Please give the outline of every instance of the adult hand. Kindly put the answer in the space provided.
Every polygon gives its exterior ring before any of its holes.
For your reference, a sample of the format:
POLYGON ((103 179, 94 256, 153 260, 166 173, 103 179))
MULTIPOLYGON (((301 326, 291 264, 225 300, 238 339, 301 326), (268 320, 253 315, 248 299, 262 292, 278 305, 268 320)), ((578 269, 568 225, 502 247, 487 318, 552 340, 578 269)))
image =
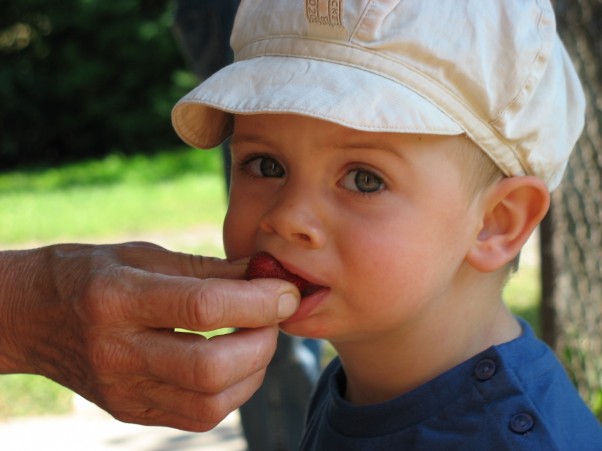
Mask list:
POLYGON ((28 373, 44 375, 73 390, 123 421, 149 425, 163 425, 191 431, 205 431, 214 427, 230 412, 246 401, 262 383, 265 369, 275 350, 278 322, 290 316, 298 308, 299 294, 293 285, 277 280, 240 280, 246 267, 211 258, 174 253, 149 243, 129 243, 118 245, 56 245, 33 250, 0 252, 0 373, 28 373), (223 327, 243 328, 234 333, 209 339, 195 334, 174 332, 175 327, 203 332, 223 327))

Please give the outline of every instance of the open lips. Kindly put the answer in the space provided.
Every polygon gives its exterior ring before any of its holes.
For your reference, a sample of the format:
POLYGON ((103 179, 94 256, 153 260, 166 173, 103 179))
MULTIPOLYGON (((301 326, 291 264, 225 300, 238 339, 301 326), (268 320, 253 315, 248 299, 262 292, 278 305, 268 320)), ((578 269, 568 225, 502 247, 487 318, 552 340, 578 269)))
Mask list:
POLYGON ((317 292, 321 287, 313 284, 295 274, 288 271, 272 256, 266 252, 262 252, 251 257, 247 268, 245 277, 248 280, 259 278, 275 278, 287 281, 295 285, 299 290, 303 298, 317 292))

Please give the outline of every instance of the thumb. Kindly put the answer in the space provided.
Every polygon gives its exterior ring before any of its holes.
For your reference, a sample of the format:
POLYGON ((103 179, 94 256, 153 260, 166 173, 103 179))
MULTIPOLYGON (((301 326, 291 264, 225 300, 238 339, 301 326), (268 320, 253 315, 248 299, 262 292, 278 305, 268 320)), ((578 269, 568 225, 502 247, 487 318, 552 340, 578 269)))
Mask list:
POLYGON ((183 278, 131 271, 129 283, 136 287, 136 296, 127 303, 125 307, 128 311, 126 316, 138 317, 144 326, 156 328, 171 328, 178 327, 191 330, 204 331, 228 327, 250 328, 274 325, 291 316, 299 306, 299 293, 295 286, 287 282, 274 279, 257 279, 252 281, 228 280, 213 278, 201 280, 188 277, 183 278))

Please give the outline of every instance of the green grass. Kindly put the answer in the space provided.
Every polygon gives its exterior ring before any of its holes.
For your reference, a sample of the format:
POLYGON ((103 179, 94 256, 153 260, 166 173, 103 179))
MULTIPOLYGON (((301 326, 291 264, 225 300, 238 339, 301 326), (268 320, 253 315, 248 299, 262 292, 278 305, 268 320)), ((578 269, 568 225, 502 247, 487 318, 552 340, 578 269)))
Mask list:
POLYGON ((169 229, 181 229, 203 222, 220 223, 225 211, 225 190, 219 153, 188 150, 177 150, 152 157, 146 156, 127 157, 114 155, 100 161, 91 161, 43 171, 0 174, 0 244, 53 241, 74 238, 94 238, 169 229))
POLYGON ((17 375, 0 375, 0 421, 11 417, 56 414, 62 414, 70 411, 73 395, 71 391, 43 377, 31 375, 17 375))
POLYGON ((513 313, 523 318, 529 322, 538 335, 540 332, 539 301, 541 298, 541 289, 539 280, 540 274, 538 266, 528 265, 524 265, 517 273, 512 276, 504 290, 503 297, 506 303, 513 313))
MULTIPOLYGON (((153 155, 128 157, 113 155, 98 161, 91 161, 44 170, 0 174, 0 244, 16 246, 61 241, 93 241, 102 238, 157 231, 177 236, 193 226, 208 224, 215 228, 221 225, 226 206, 225 192, 219 152, 206 152, 183 149, 153 155)), ((65 413, 70 408, 72 392, 43 377, 28 375, 0 376, 0 419, 16 416, 65 413)), ((512 278, 505 292, 505 298, 512 309, 533 323, 538 330, 537 303, 539 292, 536 268, 526 265, 512 278)), ((176 250, 212 255, 223 255, 223 249, 212 240, 207 240, 201 235, 191 240, 183 241, 176 250)))

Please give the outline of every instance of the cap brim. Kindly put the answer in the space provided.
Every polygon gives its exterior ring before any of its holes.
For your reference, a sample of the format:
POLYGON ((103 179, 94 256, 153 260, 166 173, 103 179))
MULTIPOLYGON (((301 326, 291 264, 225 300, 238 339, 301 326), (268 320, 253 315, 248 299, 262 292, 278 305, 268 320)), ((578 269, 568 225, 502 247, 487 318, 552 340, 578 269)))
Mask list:
POLYGON ((287 113, 304 115, 336 123, 351 128, 364 131, 455 135, 463 133, 463 129, 437 107, 422 96, 395 81, 360 68, 327 61, 290 57, 265 56, 237 62, 220 70, 180 100, 172 111, 173 126, 178 134, 186 143, 199 148, 211 148, 221 143, 232 131, 232 114, 287 113))

